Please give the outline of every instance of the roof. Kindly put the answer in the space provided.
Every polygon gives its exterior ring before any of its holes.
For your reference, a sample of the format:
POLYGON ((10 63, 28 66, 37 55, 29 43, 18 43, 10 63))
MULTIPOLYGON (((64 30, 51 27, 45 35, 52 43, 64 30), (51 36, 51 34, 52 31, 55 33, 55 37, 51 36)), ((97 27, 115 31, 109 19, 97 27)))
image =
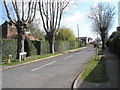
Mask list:
MULTIPOLYGON (((10 22, 6 21, 1 25, 3 27, 4 24, 6 26, 8 24, 9 25, 9 28, 7 28, 7 32, 8 32, 7 34, 7 37, 6 38, 12 38, 14 35, 17 36, 18 34, 17 34, 16 26, 13 23, 10 23, 10 22), (14 27, 13 27, 14 26, 14 27), (9 32, 8 31, 9 31, 9 32)), ((34 37, 31 33, 25 33, 25 36, 28 37, 30 40, 38 40, 39 39, 34 37)), ((6 29, 5 27, 4 29, 6 29)), ((1 33, 0 33, 1 34, 1 33)))
POLYGON ((32 35, 33 34, 28 33, 26 33, 25 36, 29 38, 31 40, 39 40, 32 35))

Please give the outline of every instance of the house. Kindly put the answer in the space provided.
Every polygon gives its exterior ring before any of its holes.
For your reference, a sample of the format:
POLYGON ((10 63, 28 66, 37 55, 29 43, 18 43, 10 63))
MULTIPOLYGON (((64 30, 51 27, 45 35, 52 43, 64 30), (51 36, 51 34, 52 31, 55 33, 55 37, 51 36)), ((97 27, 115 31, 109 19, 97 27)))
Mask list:
MULTIPOLYGON (((1 32, 0 30, 0 35, 2 35, 2 38, 12 38, 18 35, 16 26, 12 23, 7 21, 5 21, 1 26, 0 24, 1 29, 0 27, 1 32)), ((25 35, 27 37, 31 40, 39 40, 33 36, 30 32, 26 32, 25 35)))
POLYGON ((80 37, 76 39, 79 41, 83 41, 87 43, 89 43, 93 42, 93 39, 89 37, 80 37))
POLYGON ((17 34, 16 26, 12 23, 5 21, 1 26, 1 31, 0 31, 3 39, 4 38, 11 38, 19 34, 17 34))

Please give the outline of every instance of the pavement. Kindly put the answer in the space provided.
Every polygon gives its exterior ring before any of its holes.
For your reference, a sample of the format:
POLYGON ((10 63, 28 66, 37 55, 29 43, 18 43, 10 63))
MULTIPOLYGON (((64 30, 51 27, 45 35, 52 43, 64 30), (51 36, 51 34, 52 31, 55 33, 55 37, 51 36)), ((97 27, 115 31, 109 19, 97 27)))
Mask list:
POLYGON ((107 59, 106 62, 106 66, 107 72, 109 79, 107 82, 99 83, 88 82, 84 80, 81 79, 81 72, 79 75, 76 80, 76 84, 75 84, 74 88, 82 88, 80 89, 85 88, 119 88, 118 85, 118 78, 119 80, 118 75, 118 59, 115 55, 111 54, 108 48, 106 48, 104 52, 105 58, 107 59))
POLYGON ((92 46, 88 46, 85 48, 79 49, 71 51, 67 52, 69 53, 64 53, 61 55, 60 55, 42 60, 35 61, 34 63, 32 62, 28 64, 25 64, 8 68, 2 70, 2 87, 5 88, 71 88, 73 82, 78 75, 83 69, 90 59, 95 53, 95 48, 91 47, 92 46))

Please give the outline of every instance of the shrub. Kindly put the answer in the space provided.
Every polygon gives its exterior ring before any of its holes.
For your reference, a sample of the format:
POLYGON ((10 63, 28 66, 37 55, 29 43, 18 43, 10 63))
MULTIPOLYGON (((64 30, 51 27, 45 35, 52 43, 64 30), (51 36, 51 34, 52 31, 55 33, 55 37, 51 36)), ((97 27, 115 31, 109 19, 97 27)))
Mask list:
POLYGON ((79 47, 79 43, 76 41, 71 41, 69 42, 70 44, 70 49, 78 48, 79 47))
POLYGON ((34 44, 34 41, 32 41, 27 38, 25 40, 25 52, 27 52, 27 56, 32 56, 37 55, 37 50, 34 44))
POLYGON ((56 41, 55 46, 55 52, 59 52, 64 51, 69 49, 69 42, 63 41, 56 41))
POLYGON ((8 59, 8 56, 11 55, 13 56, 13 59, 15 59, 17 54, 17 40, 15 39, 2 39, 2 60, 8 59))
POLYGON ((45 54, 50 52, 49 49, 49 45, 48 41, 41 41, 41 50, 40 54, 45 54))
POLYGON ((72 41, 68 41, 70 42, 64 41, 56 41, 55 46, 55 51, 58 52, 64 51, 70 49, 74 49, 80 47, 80 43, 82 42, 72 41))
POLYGON ((2 40, 0 40, 0 60, 2 60, 2 40))
POLYGON ((115 31, 115 33, 114 31, 110 37, 109 42, 110 51, 114 53, 120 57, 120 32, 119 31, 115 31))
MULTIPOLYGON (((25 47, 24 45, 25 49, 25 52, 27 52, 27 56, 33 56, 37 55, 48 54, 49 52, 49 45, 48 41, 32 41, 27 38, 25 40, 25 47)), ((8 59, 8 56, 11 55, 13 56, 13 59, 16 59, 17 53, 17 39, 3 39, 3 44, 1 41, 0 44, 2 44, 2 51, 1 49, 2 53, 2 60, 4 60, 8 59)), ((55 52, 60 52, 70 49, 72 49, 80 47, 81 43, 82 42, 72 41, 67 42, 69 41, 56 41, 55 44, 55 52)))

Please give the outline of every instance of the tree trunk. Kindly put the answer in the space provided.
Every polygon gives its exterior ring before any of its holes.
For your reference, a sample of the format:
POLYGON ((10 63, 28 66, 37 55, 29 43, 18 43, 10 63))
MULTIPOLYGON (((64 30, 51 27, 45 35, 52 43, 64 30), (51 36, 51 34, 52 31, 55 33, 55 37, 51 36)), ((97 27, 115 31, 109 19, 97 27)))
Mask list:
POLYGON ((55 42, 55 40, 54 36, 50 34, 49 36, 48 34, 48 40, 50 49, 50 53, 55 53, 54 47, 55 48, 54 46, 55 42))
POLYGON ((24 47, 25 35, 20 33, 19 35, 18 33, 18 40, 17 53, 17 58, 19 58, 19 54, 20 52, 24 52, 24 47))
POLYGON ((25 37, 25 32, 27 27, 25 26, 28 26, 24 23, 26 22, 18 21, 16 24, 18 35, 18 39, 17 52, 17 58, 19 58, 19 54, 20 52, 24 52, 25 51, 24 47, 25 37))
POLYGON ((106 38, 102 37, 102 49, 105 49, 105 39, 106 38))
POLYGON ((55 52, 54 49, 54 43, 53 42, 55 41, 51 40, 53 41, 49 41, 50 51, 50 53, 54 53, 55 52))

